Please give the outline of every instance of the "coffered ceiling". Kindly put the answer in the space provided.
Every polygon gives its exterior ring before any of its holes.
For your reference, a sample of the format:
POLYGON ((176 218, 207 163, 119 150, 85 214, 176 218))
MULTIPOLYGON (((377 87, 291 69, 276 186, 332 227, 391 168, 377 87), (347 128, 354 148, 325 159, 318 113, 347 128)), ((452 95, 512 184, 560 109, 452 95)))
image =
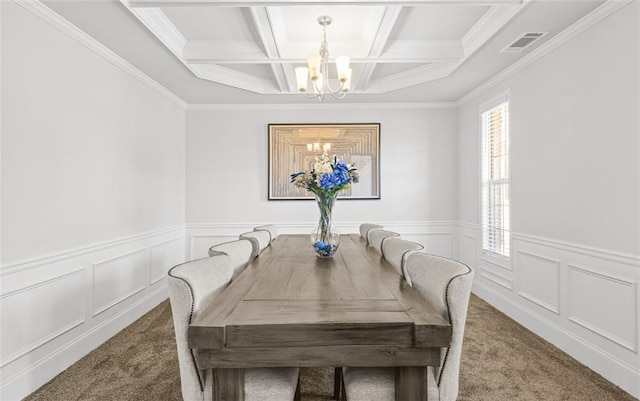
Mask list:
MULTIPOLYGON (((419 0, 390 1, 376 0, 264 0, 260 1, 184 0, 114 0, 110 1, 44 1, 48 6, 148 74, 188 103, 275 103, 310 102, 298 94, 293 68, 305 65, 306 55, 318 52, 323 31, 316 19, 322 15, 333 16, 333 22, 327 29, 330 59, 342 55, 351 56, 352 80, 350 97, 352 101, 379 102, 454 101, 476 87, 600 6, 603 0, 538 1, 534 0, 419 0), (525 33, 535 33, 541 38, 519 52, 503 50, 525 33)), ((330 77, 336 77, 335 66, 330 64, 330 77)), ((338 82, 329 82, 337 88, 338 82)))

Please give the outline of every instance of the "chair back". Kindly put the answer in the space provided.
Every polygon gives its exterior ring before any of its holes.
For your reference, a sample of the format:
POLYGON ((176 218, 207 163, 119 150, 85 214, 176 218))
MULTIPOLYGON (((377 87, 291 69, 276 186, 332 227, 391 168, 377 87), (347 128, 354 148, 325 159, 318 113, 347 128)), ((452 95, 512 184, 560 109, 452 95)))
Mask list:
POLYGON ((435 372, 435 377, 441 401, 456 401, 459 388, 459 372, 464 331, 474 272, 470 267, 460 262, 437 256, 419 252, 409 255, 405 265, 405 270, 416 290, 435 307, 440 314, 449 321, 452 327, 452 340, 450 347, 442 349, 440 366, 435 372))
POLYGON ((276 239, 278 234, 276 226, 272 224, 268 224, 270 225, 265 225, 254 227, 254 231, 268 231, 270 234, 270 242, 272 242, 276 239))
POLYGON ((240 239, 245 239, 251 241, 253 245, 254 249, 254 253, 257 257, 263 252, 266 247, 270 245, 271 239, 271 234, 267 231, 261 230, 259 231, 253 231, 244 233, 239 236, 240 239))
POLYGON ((368 234, 369 230, 377 228, 383 228, 383 226, 381 225, 369 223, 364 223, 359 226, 360 235, 363 239, 364 238, 368 245, 368 234))
POLYGON ((205 387, 204 375, 197 365, 194 351, 188 347, 187 332, 189 325, 199 312, 206 308, 227 285, 231 280, 233 272, 229 255, 220 254, 212 257, 192 261, 178 265, 170 269, 168 273, 168 287, 175 331, 180 372, 182 394, 184 401, 197 401, 202 400, 205 387))
POLYGON ((392 231, 377 228, 369 230, 367 235, 368 237, 368 244, 374 248, 378 253, 382 254, 382 245, 385 240, 390 237, 397 237, 401 236, 397 233, 392 231))
POLYGON ((420 244, 402 239, 398 237, 388 237, 383 241, 381 249, 383 258, 389 262, 396 270, 401 275, 406 278, 404 267, 407 259, 410 254, 424 249, 424 247, 420 244))
POLYGON ((209 256, 214 256, 220 254, 225 254, 230 256, 232 269, 233 269, 233 276, 232 280, 236 278, 258 254, 254 254, 254 247, 252 242, 247 239, 240 239, 232 241, 214 245, 208 250, 209 256))

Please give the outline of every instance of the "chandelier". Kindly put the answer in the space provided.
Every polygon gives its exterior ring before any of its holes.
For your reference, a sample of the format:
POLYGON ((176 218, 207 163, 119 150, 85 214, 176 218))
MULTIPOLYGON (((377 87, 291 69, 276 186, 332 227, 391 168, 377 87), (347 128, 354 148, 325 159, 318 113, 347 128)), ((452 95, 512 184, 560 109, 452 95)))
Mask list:
POLYGON ((349 67, 350 58, 345 56, 337 57, 335 59, 336 66, 340 87, 334 90, 330 87, 329 82, 328 63, 329 65, 329 53, 326 30, 333 20, 331 16, 320 16, 317 21, 323 28, 323 39, 320 46, 319 54, 312 54, 307 57, 307 61, 308 67, 299 67, 295 69, 298 90, 307 98, 316 98, 321 102, 324 100, 326 93, 337 99, 341 99, 345 97, 350 88, 351 74, 352 70, 349 67), (309 78, 311 80, 314 93, 311 95, 306 94, 307 86, 309 78))

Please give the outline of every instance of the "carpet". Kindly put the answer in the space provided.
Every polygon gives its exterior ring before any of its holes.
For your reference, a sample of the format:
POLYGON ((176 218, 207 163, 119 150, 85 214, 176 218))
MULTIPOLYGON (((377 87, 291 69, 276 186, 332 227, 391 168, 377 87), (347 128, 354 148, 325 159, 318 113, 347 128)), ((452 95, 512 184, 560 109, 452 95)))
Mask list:
MULTIPOLYGON (((458 401, 638 401, 636 399, 472 294, 469 307, 460 374, 460 389, 458 401)), ((179 370, 170 305, 168 299, 27 397, 26 401, 181 401, 179 370)), ((305 401, 328 401, 332 399, 333 385, 333 368, 302 368, 301 373, 301 398, 305 401)))

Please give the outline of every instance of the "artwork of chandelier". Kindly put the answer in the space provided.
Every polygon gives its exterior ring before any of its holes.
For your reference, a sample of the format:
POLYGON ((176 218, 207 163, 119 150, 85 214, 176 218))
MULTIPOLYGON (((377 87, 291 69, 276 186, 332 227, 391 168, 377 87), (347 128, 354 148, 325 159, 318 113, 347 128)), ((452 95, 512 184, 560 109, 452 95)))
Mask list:
POLYGON ((321 102, 325 99, 325 95, 328 94, 337 99, 341 99, 345 97, 350 88, 352 70, 349 67, 350 58, 346 56, 336 57, 335 62, 340 86, 335 91, 330 87, 329 82, 328 63, 329 65, 329 53, 326 30, 333 20, 331 16, 320 16, 317 21, 323 28, 323 39, 320 47, 319 54, 312 54, 307 57, 307 61, 308 67, 299 67, 295 69, 298 90, 307 98, 316 98, 321 102), (306 94, 308 81, 311 80, 314 94, 310 95, 306 94))

